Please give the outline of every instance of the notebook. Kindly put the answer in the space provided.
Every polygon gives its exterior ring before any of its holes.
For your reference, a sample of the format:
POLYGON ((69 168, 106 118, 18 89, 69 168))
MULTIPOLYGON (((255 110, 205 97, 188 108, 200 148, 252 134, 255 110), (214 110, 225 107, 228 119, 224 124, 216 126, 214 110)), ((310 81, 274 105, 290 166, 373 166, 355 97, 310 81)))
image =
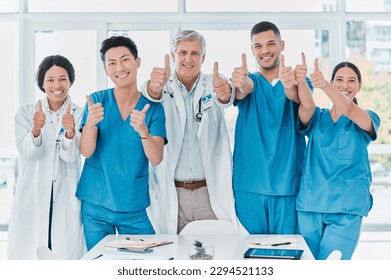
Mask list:
POLYGON ((117 248, 124 248, 137 251, 137 250, 142 251, 146 250, 146 249, 164 245, 171 244, 174 242, 170 241, 149 241, 137 239, 132 239, 128 240, 124 239, 116 239, 114 240, 109 242, 105 244, 106 247, 117 248))

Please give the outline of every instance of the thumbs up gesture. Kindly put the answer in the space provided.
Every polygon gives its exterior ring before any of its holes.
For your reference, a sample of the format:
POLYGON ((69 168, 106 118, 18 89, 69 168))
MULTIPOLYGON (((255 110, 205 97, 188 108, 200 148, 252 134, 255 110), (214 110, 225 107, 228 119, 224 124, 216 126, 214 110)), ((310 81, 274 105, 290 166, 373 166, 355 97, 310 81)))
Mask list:
POLYGON ((322 73, 319 69, 318 62, 318 58, 316 58, 314 64, 314 73, 311 74, 310 77, 312 83, 315 88, 324 88, 326 85, 326 81, 322 73))
POLYGON ((94 104, 91 99, 90 96, 87 95, 86 97, 88 105, 88 109, 89 111, 86 123, 86 125, 91 126, 93 126, 97 124, 104 119, 104 108, 103 108, 101 103, 96 103, 94 104))
POLYGON ((243 53, 242 56, 242 65, 239 67, 234 68, 233 72, 232 73, 232 85, 236 88, 241 88, 245 85, 248 75, 248 70, 247 65, 246 54, 243 53))
POLYGON ((223 78, 220 77, 218 71, 218 62, 214 62, 213 78, 212 83, 213 87, 213 91, 215 92, 218 99, 223 103, 228 103, 231 97, 231 87, 227 80, 223 78))
POLYGON ((295 72, 296 81, 299 83, 300 82, 306 82, 306 80, 307 68, 305 55, 302 51, 301 55, 302 59, 302 63, 298 65, 296 65, 295 69, 294 73, 295 72))
POLYGON ((62 124, 66 132, 65 136, 69 139, 71 139, 74 137, 75 133, 75 122, 74 117, 70 112, 71 108, 71 104, 69 102, 66 106, 66 110, 64 115, 62 117, 62 124))
POLYGON ((33 127, 32 131, 33 135, 35 138, 39 136, 41 132, 41 130, 44 126, 46 121, 46 116, 43 112, 42 107, 42 101, 40 100, 38 100, 37 105, 37 110, 34 114, 33 119, 33 127))
POLYGON ((160 95, 166 82, 167 82, 171 72, 169 55, 167 53, 165 56, 164 64, 164 68, 156 67, 153 68, 151 73, 150 76, 150 80, 148 83, 148 92, 153 94, 154 95, 160 95))
POLYGON ((142 111, 137 110, 133 110, 130 116, 130 124, 139 134, 141 139, 146 139, 149 134, 149 131, 145 123, 146 114, 149 108, 150 108, 150 104, 146 104, 142 110, 142 111))
POLYGON ((286 67, 285 65, 284 56, 282 53, 280 56, 279 75, 280 80, 284 87, 285 88, 287 89, 297 85, 295 74, 291 66, 286 67))

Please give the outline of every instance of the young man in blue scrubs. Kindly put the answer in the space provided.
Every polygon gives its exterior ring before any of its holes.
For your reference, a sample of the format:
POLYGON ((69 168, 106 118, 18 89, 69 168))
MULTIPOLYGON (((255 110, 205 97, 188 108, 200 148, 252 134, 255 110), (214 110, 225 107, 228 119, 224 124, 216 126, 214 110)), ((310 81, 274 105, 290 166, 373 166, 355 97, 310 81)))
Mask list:
POLYGON ((87 97, 87 104, 82 121, 82 134, 80 142, 80 151, 86 158, 76 194, 82 201, 82 218, 88 251, 108 234, 113 234, 117 231, 121 234, 155 234, 154 230, 147 215, 146 210, 150 203, 148 187, 148 160, 154 165, 161 163, 163 152, 163 147, 166 142, 165 116, 162 104, 150 102, 141 95, 137 87, 137 70, 140 65, 137 48, 134 42, 130 38, 119 36, 114 36, 103 41, 100 52, 105 71, 116 87, 96 92, 87 97))
POLYGON ((236 125, 233 161, 233 181, 237 215, 243 226, 252 234, 297 234, 297 219, 295 207, 296 194, 299 186, 305 147, 305 138, 296 130, 296 124, 299 105, 298 91, 305 91, 311 93, 310 83, 305 77, 296 81, 296 73, 306 72, 305 58, 301 65, 297 65, 295 70, 284 65, 284 58, 282 54, 286 45, 281 38, 279 29, 273 23, 264 21, 257 24, 251 29, 252 51, 259 66, 259 71, 254 73, 248 73, 245 54, 242 58, 243 63, 241 67, 235 68, 232 74, 232 83, 236 88, 235 104, 239 112, 236 125))
POLYGON ((351 259, 358 242, 361 228, 362 217, 367 215, 372 206, 372 197, 369 190, 372 179, 367 149, 368 144, 376 139, 380 121, 379 117, 375 112, 360 108, 355 97, 361 88, 362 84, 360 71, 355 65, 349 62, 341 62, 334 68, 330 83, 325 80, 315 60, 315 71, 311 76, 311 80, 314 86, 323 90, 333 103, 332 109, 321 109, 315 106, 312 96, 308 94, 299 95, 301 102, 299 113, 300 122, 299 127, 302 133, 308 136, 308 143, 302 178, 297 199, 298 221, 299 231, 305 239, 316 259, 324 260, 335 250, 341 251, 343 259, 351 259))

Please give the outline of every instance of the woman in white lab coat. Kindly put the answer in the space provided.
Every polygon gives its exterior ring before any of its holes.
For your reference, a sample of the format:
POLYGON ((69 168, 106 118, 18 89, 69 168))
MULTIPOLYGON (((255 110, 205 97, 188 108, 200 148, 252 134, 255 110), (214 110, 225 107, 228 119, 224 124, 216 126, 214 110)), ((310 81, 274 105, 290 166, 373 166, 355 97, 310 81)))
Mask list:
POLYGON ((80 201, 74 196, 80 171, 79 133, 78 129, 83 109, 71 102, 68 92, 75 79, 75 71, 68 59, 59 55, 45 57, 38 69, 37 76, 38 87, 47 95, 43 100, 38 100, 37 105, 27 105, 20 108, 17 113, 15 119, 16 146, 19 152, 19 175, 16 187, 9 226, 8 241, 8 259, 36 259, 36 249, 41 246, 46 246, 53 251, 54 255, 60 259, 77 259, 81 257, 85 249, 80 210, 80 201))

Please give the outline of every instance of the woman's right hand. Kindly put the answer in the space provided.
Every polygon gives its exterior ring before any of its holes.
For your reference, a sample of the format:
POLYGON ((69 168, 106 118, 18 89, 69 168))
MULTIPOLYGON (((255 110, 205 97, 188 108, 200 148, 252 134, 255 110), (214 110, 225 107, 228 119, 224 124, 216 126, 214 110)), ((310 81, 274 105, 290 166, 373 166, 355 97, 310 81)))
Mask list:
POLYGON ((34 114, 33 119, 33 127, 32 131, 33 135, 35 138, 39 136, 41 132, 41 130, 44 126, 46 121, 46 116, 42 109, 42 101, 40 100, 38 100, 37 106, 37 110, 34 114))

